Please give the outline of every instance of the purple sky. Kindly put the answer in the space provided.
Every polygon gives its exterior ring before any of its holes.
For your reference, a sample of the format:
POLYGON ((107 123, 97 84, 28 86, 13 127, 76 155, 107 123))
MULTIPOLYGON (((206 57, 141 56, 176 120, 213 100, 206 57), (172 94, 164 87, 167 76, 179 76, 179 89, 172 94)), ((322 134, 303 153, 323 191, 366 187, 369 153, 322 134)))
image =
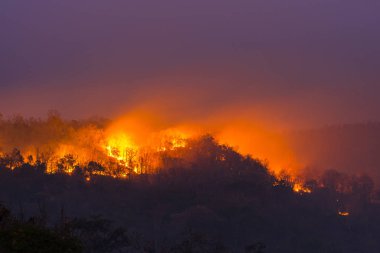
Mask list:
POLYGON ((78 0, 74 1, 42 0, 1 0, 0 5, 0 112, 7 115, 15 113, 36 116, 45 115, 48 110, 57 109, 66 117, 80 118, 95 115, 111 117, 137 107, 157 108, 176 117, 192 117, 201 119, 210 115, 219 114, 226 110, 275 122, 289 122, 290 126, 380 120, 380 12, 380 2, 376 0, 277 0, 186 0, 78 0))

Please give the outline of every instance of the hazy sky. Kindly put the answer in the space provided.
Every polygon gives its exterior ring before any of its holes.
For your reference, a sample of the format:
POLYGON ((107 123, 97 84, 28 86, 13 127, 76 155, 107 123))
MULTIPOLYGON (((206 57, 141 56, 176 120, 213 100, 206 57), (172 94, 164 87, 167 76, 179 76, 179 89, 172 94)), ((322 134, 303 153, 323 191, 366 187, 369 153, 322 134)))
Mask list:
POLYGON ((66 117, 80 118, 95 115, 111 117, 138 107, 152 108, 179 117, 201 118, 225 112, 260 118, 275 122, 286 122, 290 125, 324 124, 373 120, 380 120, 380 1, 376 0, 228 0, 71 0, 0 0, 0 112, 7 115, 15 113, 37 116, 44 115, 49 109, 57 109, 66 117))

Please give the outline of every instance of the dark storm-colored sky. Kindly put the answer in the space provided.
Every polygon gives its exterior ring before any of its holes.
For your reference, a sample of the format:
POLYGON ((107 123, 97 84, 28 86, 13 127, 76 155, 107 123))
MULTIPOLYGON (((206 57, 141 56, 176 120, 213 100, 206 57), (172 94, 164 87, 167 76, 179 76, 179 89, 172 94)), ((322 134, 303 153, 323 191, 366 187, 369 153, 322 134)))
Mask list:
POLYGON ((7 115, 15 113, 36 116, 44 115, 49 109, 58 109, 64 116, 77 118, 95 115, 111 117, 137 107, 158 107, 179 117, 204 117, 227 110, 275 121, 290 122, 296 124, 320 124, 380 120, 380 70, 380 2, 376 0, 355 1, 351 0, 233 0, 194 0, 190 1, 174 0, 88 0, 66 1, 42 0, 1 0, 0 5, 0 112, 7 115))

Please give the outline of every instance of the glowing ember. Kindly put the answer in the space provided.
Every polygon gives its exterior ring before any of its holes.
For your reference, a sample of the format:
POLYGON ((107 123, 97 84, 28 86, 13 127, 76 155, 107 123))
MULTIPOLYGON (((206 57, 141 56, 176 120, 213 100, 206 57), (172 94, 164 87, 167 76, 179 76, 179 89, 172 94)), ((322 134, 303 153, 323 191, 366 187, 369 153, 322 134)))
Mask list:
POLYGON ((293 191, 297 193, 310 193, 312 192, 311 189, 310 189, 306 187, 301 184, 297 183, 295 183, 293 187, 293 191))
POLYGON ((341 216, 348 216, 351 214, 348 212, 339 211, 338 214, 341 216))

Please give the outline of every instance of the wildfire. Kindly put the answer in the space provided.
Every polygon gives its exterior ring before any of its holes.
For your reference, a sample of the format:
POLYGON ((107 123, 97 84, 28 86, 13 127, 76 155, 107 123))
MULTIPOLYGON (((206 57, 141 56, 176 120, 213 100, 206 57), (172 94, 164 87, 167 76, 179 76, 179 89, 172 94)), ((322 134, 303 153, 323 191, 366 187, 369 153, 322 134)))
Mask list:
POLYGON ((293 191, 297 193, 310 193, 312 192, 311 189, 310 189, 299 183, 295 183, 293 187, 293 191))
POLYGON ((126 133, 120 132, 122 133, 113 134, 107 138, 105 149, 108 156, 116 159, 119 161, 124 161, 126 162, 131 155, 131 153, 135 153, 138 148, 133 142, 129 136, 128 137, 126 133))
POLYGON ((118 170, 122 169, 124 171, 117 173, 117 177, 123 178, 127 178, 128 174, 132 172, 136 174, 147 173, 154 173, 160 165, 161 161, 159 154, 166 151, 173 151, 186 146, 187 140, 189 135, 178 129, 170 129, 149 133, 140 134, 128 129, 129 128, 123 129, 122 125, 113 125, 106 131, 104 144, 100 145, 107 157, 113 159, 117 162, 118 170), (138 135, 143 135, 143 138, 138 135))
MULTIPOLYGON (((230 120, 211 123, 197 124, 181 122, 179 124, 157 118, 157 115, 138 111, 129 114, 113 121, 102 124, 84 123, 80 122, 72 123, 61 120, 57 115, 46 121, 33 121, 27 122, 30 129, 36 129, 23 134, 16 132, 12 135, 6 134, 0 135, 6 144, 2 143, 1 150, 11 154, 11 145, 17 143, 26 162, 35 165, 39 163, 46 164, 46 173, 65 173, 71 175, 78 172, 77 168, 85 168, 85 177, 95 175, 105 175, 118 178, 129 178, 129 174, 154 173, 171 161, 162 158, 166 155, 177 157, 176 151, 187 147, 191 139, 206 133, 212 133, 220 144, 231 146, 243 155, 250 154, 262 161, 269 161, 267 165, 272 172, 279 172, 285 167, 290 174, 289 168, 294 168, 295 164, 293 155, 280 135, 267 131, 265 127, 245 124, 245 122, 230 120)), ((300 183, 294 184, 293 190, 298 193, 308 193, 312 191, 300 183)), ((14 130, 13 123, 9 120, 9 129, 14 130)), ((17 154, 13 154, 13 160, 18 161, 17 154)), ((10 164, 11 168, 17 167, 19 164, 10 164)), ((220 161, 224 161, 225 157, 220 157, 220 161)), ((291 179, 296 178, 292 172, 291 179)))

